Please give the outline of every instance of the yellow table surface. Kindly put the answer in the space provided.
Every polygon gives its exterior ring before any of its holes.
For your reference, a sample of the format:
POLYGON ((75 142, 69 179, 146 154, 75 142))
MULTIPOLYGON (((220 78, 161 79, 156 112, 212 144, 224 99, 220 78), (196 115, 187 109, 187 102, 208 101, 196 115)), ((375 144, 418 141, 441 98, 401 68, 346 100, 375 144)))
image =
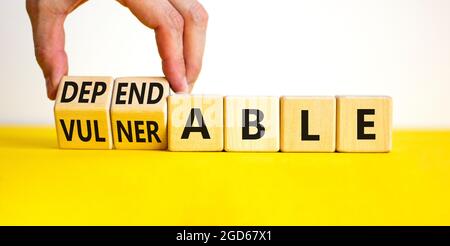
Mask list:
POLYGON ((160 151, 86 150, 62 150, 57 148, 55 129, 48 127, 14 127, 2 126, 0 130, 0 225, 7 225, 450 225, 450 131, 394 131, 393 152, 386 154, 328 153, 190 153, 160 151))

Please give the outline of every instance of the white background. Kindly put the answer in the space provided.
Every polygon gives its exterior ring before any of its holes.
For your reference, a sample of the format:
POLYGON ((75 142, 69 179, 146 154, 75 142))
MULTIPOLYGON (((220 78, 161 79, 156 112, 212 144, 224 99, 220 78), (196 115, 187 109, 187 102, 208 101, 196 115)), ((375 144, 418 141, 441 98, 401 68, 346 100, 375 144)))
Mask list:
MULTIPOLYGON (((450 127, 450 0, 444 0, 221 0, 202 0, 203 4, 209 13, 210 18, 203 71, 194 90, 196 94, 247 95, 330 95, 351 94, 374 95, 382 94, 392 96, 394 100, 394 127, 450 127)), ((153 31, 146 28, 125 8, 114 1, 91 0, 72 13, 66 21, 66 44, 71 75, 108 75, 113 76, 162 75, 155 44, 153 31)), ((43 78, 34 57, 30 23, 26 14, 24 1, 9 0, 0 2, 0 124, 53 124, 52 102, 46 98, 43 78)))

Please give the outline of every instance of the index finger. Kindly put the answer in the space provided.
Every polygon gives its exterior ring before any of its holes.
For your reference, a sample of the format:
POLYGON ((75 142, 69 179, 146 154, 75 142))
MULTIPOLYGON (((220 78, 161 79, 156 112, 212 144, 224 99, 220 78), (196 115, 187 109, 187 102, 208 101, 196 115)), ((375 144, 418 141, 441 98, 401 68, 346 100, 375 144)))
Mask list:
POLYGON ((208 18, 208 14, 201 4, 196 0, 169 0, 176 9, 180 12, 184 19, 184 35, 183 39, 184 45, 184 52, 186 71, 186 75, 189 86, 189 91, 191 91, 195 82, 199 75, 201 69, 206 37, 206 33, 208 18))
POLYGON ((166 0, 148 0, 144 1, 122 1, 138 19, 146 26, 155 30, 156 39, 159 53, 162 60, 162 65, 163 71, 167 78, 172 88, 176 92, 187 92, 188 90, 186 75, 185 61, 183 51, 183 35, 184 21, 182 17, 174 7, 166 0))

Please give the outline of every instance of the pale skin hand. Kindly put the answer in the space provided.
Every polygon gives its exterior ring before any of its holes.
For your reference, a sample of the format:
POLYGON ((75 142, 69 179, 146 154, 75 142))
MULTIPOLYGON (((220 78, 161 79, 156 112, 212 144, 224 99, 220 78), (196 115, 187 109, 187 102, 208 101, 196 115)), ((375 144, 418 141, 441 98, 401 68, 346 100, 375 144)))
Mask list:
MULTIPOLYGON (((154 30, 159 53, 162 60, 162 69, 172 88, 176 92, 190 92, 201 70, 208 17, 207 12, 197 0, 118 0, 123 6, 128 7, 133 14, 145 25, 154 30)), ((44 74, 49 99, 55 100, 58 85, 62 77, 68 73, 68 62, 67 55, 64 49, 65 40, 64 25, 65 17, 87 0, 26 0, 26 8, 32 24, 35 52, 36 58, 44 74)))

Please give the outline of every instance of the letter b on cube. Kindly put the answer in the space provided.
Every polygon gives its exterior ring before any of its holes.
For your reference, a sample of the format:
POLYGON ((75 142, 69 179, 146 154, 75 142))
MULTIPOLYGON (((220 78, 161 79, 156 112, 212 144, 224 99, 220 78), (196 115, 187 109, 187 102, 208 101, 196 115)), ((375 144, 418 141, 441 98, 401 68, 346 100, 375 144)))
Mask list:
POLYGON ((276 97, 242 97, 232 96, 230 97, 225 97, 225 145, 224 147, 226 151, 250 151, 275 152, 279 150, 279 99, 276 97))

